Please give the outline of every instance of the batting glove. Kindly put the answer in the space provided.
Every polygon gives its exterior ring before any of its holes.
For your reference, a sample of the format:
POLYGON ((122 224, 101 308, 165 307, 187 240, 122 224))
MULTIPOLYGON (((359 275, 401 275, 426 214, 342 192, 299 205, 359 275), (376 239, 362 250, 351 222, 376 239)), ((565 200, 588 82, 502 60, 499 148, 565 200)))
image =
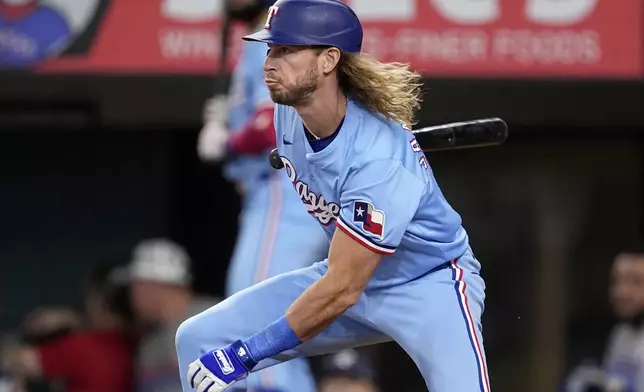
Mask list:
POLYGON ((200 133, 198 139, 197 152, 199 157, 204 161, 219 161, 224 158, 227 153, 228 146, 227 144, 230 136, 227 128, 228 112, 228 102, 226 96, 217 96, 208 100, 204 105, 203 118, 205 124, 200 133))
POLYGON ((230 136, 227 130, 223 124, 217 121, 212 121, 214 122, 207 123, 200 132, 198 139, 197 151, 200 158, 205 161, 218 161, 225 157, 228 151, 228 141, 230 136))
POLYGON ((224 391, 237 382, 246 378, 250 372, 258 363, 250 356, 248 349, 243 342, 238 340, 227 347, 206 352, 197 360, 189 365, 187 377, 192 388, 199 392, 219 392, 224 391))

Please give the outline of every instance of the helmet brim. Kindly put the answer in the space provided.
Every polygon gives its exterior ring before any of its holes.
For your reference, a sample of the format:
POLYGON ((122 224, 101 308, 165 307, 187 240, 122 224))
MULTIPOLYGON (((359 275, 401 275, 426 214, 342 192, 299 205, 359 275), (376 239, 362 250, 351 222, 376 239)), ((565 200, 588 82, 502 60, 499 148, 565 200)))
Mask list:
POLYGON ((300 38, 296 36, 277 33, 269 30, 264 29, 249 35, 243 36, 242 39, 246 41, 261 42, 261 43, 279 45, 300 46, 325 45, 322 43, 313 42, 309 39, 300 38))

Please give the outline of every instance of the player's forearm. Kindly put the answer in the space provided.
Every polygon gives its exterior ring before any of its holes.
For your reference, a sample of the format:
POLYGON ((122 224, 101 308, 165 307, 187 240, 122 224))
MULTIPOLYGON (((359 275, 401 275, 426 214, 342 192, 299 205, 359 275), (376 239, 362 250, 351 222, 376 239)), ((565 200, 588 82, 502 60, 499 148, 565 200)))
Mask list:
POLYGON ((337 231, 330 246, 328 268, 325 274, 316 282, 307 288, 293 303, 284 316, 254 335, 244 342, 255 360, 259 361, 292 349, 323 331, 350 307, 356 303, 379 264, 382 256, 368 250, 353 239, 341 231, 337 231))
POLYGON ((267 327, 244 342, 247 346, 253 358, 257 361, 274 356, 297 346, 312 338, 324 330, 358 300, 361 290, 347 278, 339 279, 332 276, 327 274, 308 288, 291 306, 285 315, 267 327))
POLYGON ((312 338, 323 331, 349 308, 357 302, 361 291, 341 282, 336 281, 327 275, 309 287, 291 306, 287 312, 286 317, 291 327, 300 340, 304 342, 312 338))

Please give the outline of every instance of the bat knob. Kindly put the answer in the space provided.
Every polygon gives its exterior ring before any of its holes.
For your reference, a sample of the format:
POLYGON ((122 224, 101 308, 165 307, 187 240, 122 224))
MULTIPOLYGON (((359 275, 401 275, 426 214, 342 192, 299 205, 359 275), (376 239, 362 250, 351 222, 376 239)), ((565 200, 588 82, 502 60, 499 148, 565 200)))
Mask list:
POLYGON ((285 166, 284 165, 277 149, 277 147, 270 152, 269 157, 269 162, 272 167, 277 170, 281 169, 285 166))

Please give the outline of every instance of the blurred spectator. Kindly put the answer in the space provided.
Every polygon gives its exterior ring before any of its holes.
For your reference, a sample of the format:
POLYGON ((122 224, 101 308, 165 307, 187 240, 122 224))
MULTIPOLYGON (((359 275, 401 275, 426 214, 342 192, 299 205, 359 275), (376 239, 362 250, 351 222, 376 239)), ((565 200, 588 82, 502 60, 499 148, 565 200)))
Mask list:
MULTIPOLYGON (((40 307, 28 314, 23 321, 23 335, 30 344, 35 345, 47 341, 51 341, 57 337, 65 335, 72 331, 81 328, 84 321, 81 315, 71 308, 67 307, 40 307)), ((92 316, 88 315, 93 312, 86 303, 86 310, 89 323, 93 323, 92 316)), ((94 296, 88 290, 85 297, 94 296)))
POLYGON ((133 374, 133 341, 128 329, 129 323, 128 290, 119 276, 124 270, 125 266, 112 263, 104 263, 94 268, 85 286, 85 308, 86 314, 84 320, 70 309, 62 308, 44 308, 35 310, 25 319, 22 341, 20 345, 6 354, 5 361, 18 388, 26 388, 30 380, 44 380, 50 385, 60 385, 65 392, 127 392, 132 390, 133 374))
POLYGON ((622 253, 616 258, 613 267, 610 296, 614 311, 620 322, 613 328, 607 348, 604 366, 610 379, 624 386, 623 390, 644 391, 644 254, 622 253))
POLYGON ((214 299, 196 297, 191 290, 191 275, 190 271, 191 261, 185 249, 179 245, 167 239, 151 239, 143 241, 136 246, 130 268, 130 275, 132 287, 132 303, 136 319, 140 322, 144 329, 139 348, 137 367, 137 390, 143 392, 154 392, 181 391, 181 387, 174 339, 178 327, 182 321, 216 304, 214 299))
POLYGON ((361 355, 356 350, 348 349, 337 353, 330 355, 324 359, 318 383, 318 387, 319 392, 379 392, 376 379, 373 365, 369 362, 367 358, 361 355))
POLYGON ((581 365, 571 376, 568 385, 568 392, 587 391, 624 392, 644 392, 644 253, 620 253, 615 259, 612 268, 611 281, 609 293, 613 310, 619 321, 613 328, 606 348, 603 366, 581 365))

